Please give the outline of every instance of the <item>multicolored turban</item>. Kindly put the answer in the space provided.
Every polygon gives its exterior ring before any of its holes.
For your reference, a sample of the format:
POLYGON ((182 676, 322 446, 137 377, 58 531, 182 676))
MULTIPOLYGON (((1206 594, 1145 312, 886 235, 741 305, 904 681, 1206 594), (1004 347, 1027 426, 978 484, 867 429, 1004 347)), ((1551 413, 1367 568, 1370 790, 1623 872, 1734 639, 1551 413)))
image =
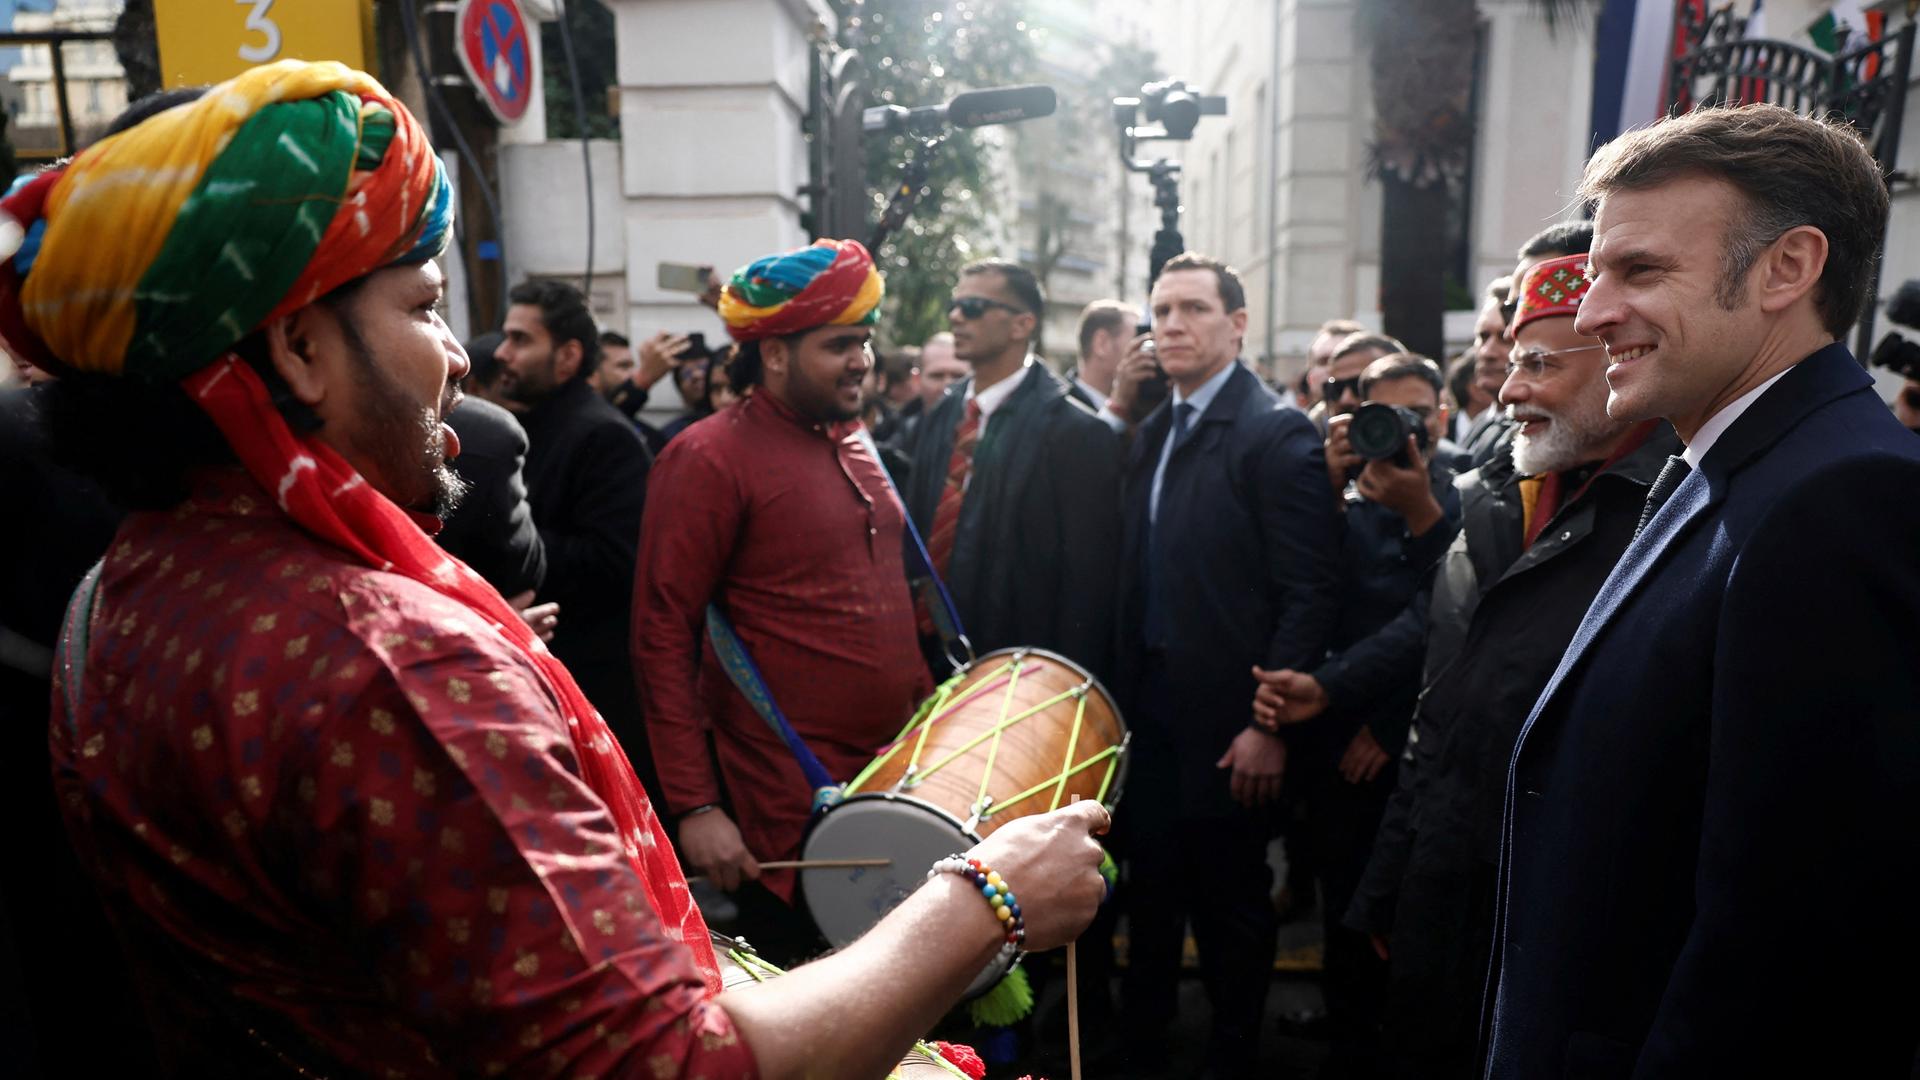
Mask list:
POLYGON ((720 297, 719 312, 734 339, 742 343, 793 334, 821 326, 871 325, 877 322, 885 285, 865 247, 859 241, 820 239, 811 246, 788 253, 764 257, 735 272, 720 297))
POLYGON ((250 70, 189 104, 169 109, 84 151, 65 167, 43 173, 0 206, 26 228, 44 224, 37 251, 25 249, 0 271, 0 334, 32 360, 50 367, 174 382, 213 362, 253 329, 383 265, 426 260, 442 252, 452 231, 451 187, 417 122, 372 77, 337 64, 286 61, 250 70))
POLYGON ((1525 277, 1518 298, 1517 308, 1510 329, 1513 334, 1528 323, 1540 318, 1575 315, 1591 283, 1587 273, 1588 254, 1580 254, 1552 259, 1533 266, 1525 277))
POLYGON ((560 702, 583 778, 604 800, 652 905, 669 931, 688 943, 712 991, 720 990, 717 962, 667 837, 619 744, 566 670, 494 588, 434 543, 415 517, 372 488, 342 456, 315 435, 295 434, 275 406, 259 373, 229 350, 255 329, 383 266, 423 262, 444 250, 453 224, 450 186, 417 120, 372 77, 332 62, 285 61, 259 67, 88 148, 67 165, 41 174, 0 203, 16 228, 17 250, 0 259, 0 334, 15 352, 50 370, 95 373, 180 385, 213 420, 245 469, 298 525, 372 567, 405 576, 467 606, 527 655, 560 702))

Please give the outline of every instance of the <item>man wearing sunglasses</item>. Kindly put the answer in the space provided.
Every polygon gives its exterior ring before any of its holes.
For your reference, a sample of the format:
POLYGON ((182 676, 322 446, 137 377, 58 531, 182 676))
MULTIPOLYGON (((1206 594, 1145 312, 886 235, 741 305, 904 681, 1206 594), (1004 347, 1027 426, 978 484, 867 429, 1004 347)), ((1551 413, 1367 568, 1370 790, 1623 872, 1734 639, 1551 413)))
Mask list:
POLYGON ((1522 721, 1556 666, 1587 607, 1629 541, 1650 484, 1678 440, 1664 424, 1631 425, 1606 416, 1605 351, 1573 326, 1585 292, 1584 255, 1535 263, 1516 290, 1509 372, 1501 391, 1514 435, 1496 448, 1490 461, 1460 478, 1462 529, 1442 558, 1429 607, 1424 685, 1396 785, 1374 842, 1374 851, 1345 919, 1391 958, 1385 1028, 1387 1048, 1400 1074, 1459 1078, 1473 1073, 1483 979, 1491 948, 1499 832, 1509 758, 1522 721))
POLYGON ((1362 375, 1372 363, 1384 357, 1406 352, 1405 347, 1396 339, 1385 335, 1362 331, 1349 334, 1333 348, 1327 374, 1320 384, 1321 402, 1321 425, 1324 431, 1327 470, 1336 500, 1343 498, 1349 484, 1366 463, 1350 446, 1346 433, 1351 415, 1362 403, 1362 375))
MULTIPOLYGON (((1069 387, 1032 352, 1045 303, 1033 274, 1015 263, 985 260, 964 267, 948 306, 955 352, 971 371, 928 411, 907 449, 914 465, 904 489, 906 503, 945 582, 976 654, 1011 646, 1032 646, 1057 651, 1105 677, 1111 650, 1121 440, 1110 428, 1069 395, 1069 387)), ((922 621, 937 672, 949 667, 927 621, 922 621)))

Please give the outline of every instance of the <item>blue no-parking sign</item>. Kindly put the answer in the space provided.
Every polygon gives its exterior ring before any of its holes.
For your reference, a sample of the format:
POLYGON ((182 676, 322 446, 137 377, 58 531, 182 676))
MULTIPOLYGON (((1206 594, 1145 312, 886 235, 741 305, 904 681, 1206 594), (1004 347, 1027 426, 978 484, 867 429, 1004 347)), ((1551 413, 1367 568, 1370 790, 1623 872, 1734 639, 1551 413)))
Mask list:
POLYGON ((515 0, 461 0, 456 18, 458 54, 464 69, 487 105, 502 123, 513 124, 523 118, 532 95, 533 54, 526 20, 515 0))

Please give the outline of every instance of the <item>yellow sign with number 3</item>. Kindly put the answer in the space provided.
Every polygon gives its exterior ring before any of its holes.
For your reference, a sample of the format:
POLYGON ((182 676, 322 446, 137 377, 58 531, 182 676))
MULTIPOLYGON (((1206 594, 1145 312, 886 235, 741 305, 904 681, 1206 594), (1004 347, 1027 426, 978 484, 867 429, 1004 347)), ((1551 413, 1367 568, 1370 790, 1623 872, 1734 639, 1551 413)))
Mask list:
POLYGON ((219 83, 251 67, 283 59, 336 60, 359 70, 369 70, 374 56, 372 0, 154 0, 157 41, 164 84, 169 87, 219 83))

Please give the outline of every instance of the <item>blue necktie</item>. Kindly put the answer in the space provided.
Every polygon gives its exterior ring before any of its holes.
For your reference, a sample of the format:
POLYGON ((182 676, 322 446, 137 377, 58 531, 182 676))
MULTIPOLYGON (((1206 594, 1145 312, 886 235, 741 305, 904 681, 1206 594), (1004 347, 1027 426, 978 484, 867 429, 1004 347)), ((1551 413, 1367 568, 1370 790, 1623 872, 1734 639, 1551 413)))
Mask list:
MULTIPOLYGON (((1144 589, 1143 635, 1148 648, 1164 648, 1167 636, 1166 599, 1160 595, 1162 575, 1156 573, 1156 566, 1164 557, 1162 540, 1164 532, 1157 523, 1157 512, 1150 514, 1146 560, 1142 570, 1144 589)), ((1168 465, 1170 469, 1170 458, 1188 432, 1191 417, 1195 410, 1191 404, 1183 402, 1175 405, 1173 425, 1168 437, 1168 465)), ((1163 488, 1166 479, 1163 471, 1160 477, 1163 488)))
POLYGON ((1652 485, 1633 535, 1636 539, 1644 531, 1660 509, 1670 498, 1680 484, 1691 471, 1684 458, 1680 456, 1669 456, 1661 471, 1652 485))
POLYGON ((1183 402, 1176 405, 1174 409, 1174 420, 1170 440, 1176 448, 1188 430, 1191 417, 1194 411, 1194 406, 1189 403, 1183 402))

